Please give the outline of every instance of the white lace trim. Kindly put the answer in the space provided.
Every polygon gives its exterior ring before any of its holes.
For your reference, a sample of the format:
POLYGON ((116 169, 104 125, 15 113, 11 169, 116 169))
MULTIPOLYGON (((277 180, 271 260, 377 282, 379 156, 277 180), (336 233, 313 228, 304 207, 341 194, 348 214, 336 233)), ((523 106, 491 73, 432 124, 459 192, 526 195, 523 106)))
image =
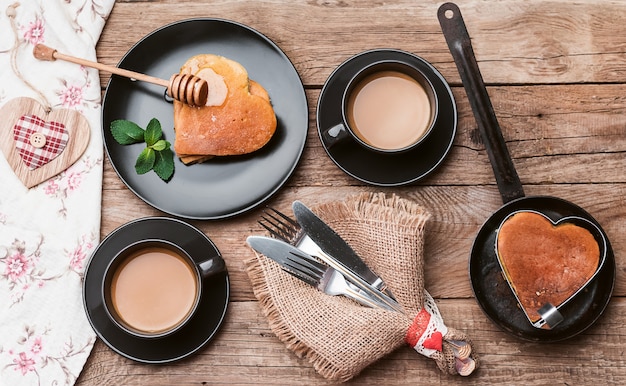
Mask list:
POLYGON ((444 324, 443 319, 433 298, 425 289, 424 292, 424 309, 431 315, 427 327, 415 346, 414 349, 419 353, 430 358, 438 351, 436 350, 424 347, 423 345, 426 340, 432 337, 435 332, 440 332, 442 335, 442 339, 447 333, 448 329, 446 325, 444 324))

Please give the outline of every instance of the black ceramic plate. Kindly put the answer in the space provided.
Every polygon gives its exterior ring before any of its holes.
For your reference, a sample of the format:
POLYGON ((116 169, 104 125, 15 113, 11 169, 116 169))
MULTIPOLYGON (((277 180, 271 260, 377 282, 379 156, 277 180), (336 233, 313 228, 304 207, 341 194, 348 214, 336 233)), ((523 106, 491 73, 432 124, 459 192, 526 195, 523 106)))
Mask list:
POLYGON ((227 272, 205 279, 203 283, 203 292, 198 311, 190 321, 179 330, 164 337, 149 339, 135 337, 121 329, 110 319, 105 310, 101 293, 106 269, 113 257, 127 245, 145 239, 163 239, 179 245, 195 260, 199 262, 205 260, 208 255, 219 255, 219 251, 210 239, 199 230, 180 220, 162 217, 151 217, 136 220, 120 227, 106 237, 95 250, 86 268, 83 288, 84 306, 89 320, 97 335, 113 350, 125 357, 139 362, 150 363, 166 363, 184 358, 198 351, 213 338, 221 325, 225 316, 229 299, 229 278, 227 272))
POLYGON ((317 128, 323 146, 334 163, 347 174, 361 181, 378 186, 399 186, 413 183, 427 176, 441 164, 451 148, 457 128, 457 108, 450 88, 444 78, 431 64, 414 55, 403 51, 386 49, 367 51, 356 55, 340 65, 329 77, 321 92, 317 108, 317 128), (367 150, 351 139, 329 148, 320 133, 342 121, 341 107, 343 90, 359 69, 372 62, 391 59, 398 59, 407 61, 423 70, 428 76, 440 96, 440 113, 433 133, 415 149, 401 154, 380 154, 367 150))
POLYGON ((525 197, 509 202, 493 214, 482 226, 474 242, 469 263, 470 280, 477 301, 487 316, 497 325, 507 332, 523 340, 542 342, 551 342, 564 340, 576 336, 591 326, 603 313, 611 298, 614 286, 616 270, 614 254, 609 241, 606 237, 607 247, 606 260, 594 279, 578 295, 562 306, 559 310, 565 320, 550 330, 533 327, 524 313, 518 305, 516 298, 503 276, 495 251, 496 232, 501 223, 510 213, 520 210, 534 210, 542 213, 555 221, 568 216, 584 217, 602 229, 599 224, 583 209, 557 197, 525 197))
POLYGON ((278 121, 277 130, 270 142, 259 151, 244 156, 220 157, 202 164, 186 166, 175 157, 175 173, 168 183, 162 182, 153 171, 139 176, 134 169, 135 161, 145 144, 123 146, 114 141, 110 132, 110 123, 117 119, 131 120, 143 127, 154 117, 161 122, 165 139, 174 143, 173 106, 164 99, 164 87, 136 81, 113 75, 107 87, 103 104, 103 132, 106 151, 116 172, 128 188, 147 203, 163 212, 190 219, 217 219, 236 215, 253 208, 272 196, 287 180, 297 165, 306 141, 308 126, 308 110, 306 97, 299 75, 286 55, 273 42, 253 29, 230 21, 211 19, 191 19, 168 25, 149 34, 134 46, 119 63, 119 67, 165 79, 178 72, 183 63, 193 55, 207 53, 218 54, 239 62, 248 70, 249 77, 264 86, 269 93, 278 121))

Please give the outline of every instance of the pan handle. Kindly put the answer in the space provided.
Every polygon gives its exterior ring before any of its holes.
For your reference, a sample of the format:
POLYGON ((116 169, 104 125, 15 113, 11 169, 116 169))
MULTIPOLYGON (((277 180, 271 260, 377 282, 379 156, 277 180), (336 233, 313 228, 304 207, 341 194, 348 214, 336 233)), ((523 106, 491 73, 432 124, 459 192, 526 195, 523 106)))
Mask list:
POLYGON ((457 67, 481 134, 490 162, 492 166, 503 203, 505 203, 524 196, 523 188, 507 148, 499 125, 472 49, 471 41, 460 11, 457 5, 453 3, 444 3, 438 10, 438 19, 449 48, 457 67))

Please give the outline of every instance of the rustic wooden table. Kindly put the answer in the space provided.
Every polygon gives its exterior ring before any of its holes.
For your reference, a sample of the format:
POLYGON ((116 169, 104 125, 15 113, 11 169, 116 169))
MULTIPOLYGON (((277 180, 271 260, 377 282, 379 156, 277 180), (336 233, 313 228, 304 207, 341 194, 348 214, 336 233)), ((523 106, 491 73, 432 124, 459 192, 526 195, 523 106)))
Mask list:
MULTIPOLYGON (((143 1, 117 0, 97 47, 98 60, 114 66, 133 44, 158 27, 178 20, 196 17, 224 18, 246 24, 272 39, 292 60, 304 83, 309 106, 308 140, 299 165, 287 184, 266 203, 287 212, 295 198, 311 205, 363 192, 391 192, 422 204, 433 214, 426 230, 425 259, 426 287, 435 298, 447 324, 470 334, 482 359, 482 367, 469 378, 444 375, 437 370, 435 363, 405 346, 367 368, 349 384, 527 384, 626 384, 626 334, 625 233, 626 205, 626 133, 626 34, 626 4, 619 0, 547 1, 540 0, 516 1, 459 0, 479 65, 511 154, 527 195, 554 195, 581 205, 602 224, 614 248, 617 270, 613 297, 604 314, 592 327, 574 338, 552 344, 524 342, 504 332, 487 318, 475 300, 468 276, 468 260, 472 243, 483 222, 503 204, 465 92, 437 20, 437 9, 443 2, 403 0, 382 2, 350 0, 308 1, 277 0, 249 1, 155 0, 143 1), (316 106, 322 85, 335 68, 352 55, 373 48, 395 48, 418 54, 433 64, 451 85, 459 112, 458 131, 451 151, 441 169, 413 186, 390 188, 371 187, 344 174, 326 155, 316 132, 316 106)), ((244 238, 263 232, 257 223, 262 207, 236 217, 217 221, 191 221, 213 240, 225 258, 231 278, 231 301, 224 325, 214 340, 193 357, 170 365, 141 365, 117 355, 99 339, 78 381, 78 385, 329 384, 305 360, 299 359, 272 334, 251 289, 243 261, 251 256, 244 238)), ((119 179, 107 159, 104 171, 101 236, 136 218, 163 214, 138 199, 119 179)), ((101 71, 103 89, 111 75, 101 71)))

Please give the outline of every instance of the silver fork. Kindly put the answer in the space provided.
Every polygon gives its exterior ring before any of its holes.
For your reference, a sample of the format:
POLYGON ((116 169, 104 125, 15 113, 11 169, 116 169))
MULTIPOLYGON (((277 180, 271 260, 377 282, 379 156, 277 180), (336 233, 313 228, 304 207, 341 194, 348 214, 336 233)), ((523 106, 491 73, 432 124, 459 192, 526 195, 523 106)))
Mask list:
POLYGON ((329 263, 332 259, 326 255, 322 249, 303 231, 297 222, 281 212, 273 208, 269 207, 264 212, 265 216, 262 216, 258 223, 268 231, 271 235, 288 243, 305 252, 322 260, 331 268, 335 269, 344 279, 351 290, 359 294, 372 300, 377 307, 398 312, 402 311, 401 307, 396 303, 387 303, 381 300, 372 298, 369 294, 359 288, 345 278, 345 274, 337 269, 329 263))
POLYGON ((329 295, 342 295, 350 298, 368 307, 377 308, 378 304, 369 297, 352 288, 340 272, 322 262, 316 260, 306 253, 291 252, 291 254, 282 265, 284 270, 321 291, 329 295))

